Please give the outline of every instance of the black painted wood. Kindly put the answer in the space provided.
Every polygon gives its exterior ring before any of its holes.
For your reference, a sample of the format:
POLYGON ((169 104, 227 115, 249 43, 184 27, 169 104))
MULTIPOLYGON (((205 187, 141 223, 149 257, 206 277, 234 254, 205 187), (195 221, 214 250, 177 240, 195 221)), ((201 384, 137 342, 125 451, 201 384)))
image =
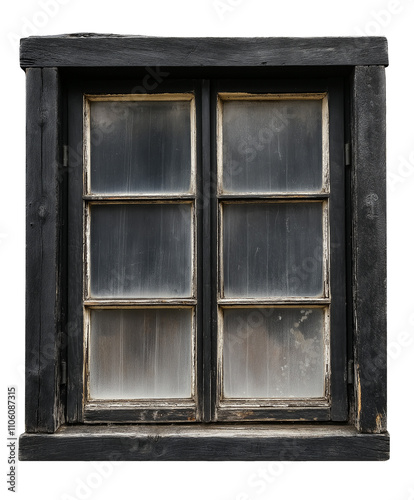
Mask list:
POLYGON ((26 430, 30 432, 53 432, 62 422, 62 404, 60 400, 60 386, 59 363, 60 358, 59 339, 61 303, 61 283, 62 267, 59 261, 60 251, 60 194, 59 181, 60 96, 58 72, 55 68, 49 69, 31 69, 27 71, 27 143, 26 166, 27 177, 26 208, 26 400, 26 430))
POLYGON ((68 92, 68 192, 68 292, 68 373, 67 396, 67 423, 78 423, 83 421, 84 367, 84 323, 83 298, 83 277, 84 273, 83 262, 83 190, 83 96, 81 92, 71 88, 68 92))
MULTIPOLYGON (((388 64, 387 43, 385 38, 265 39, 171 39, 160 38, 76 35, 57 37, 35 37, 22 40, 21 61, 27 76, 27 251, 26 432, 20 439, 21 458, 27 460, 74 460, 87 459, 168 460, 178 459, 233 460, 278 459, 305 460, 381 460, 389 458, 389 437, 386 432, 385 211, 385 99, 384 66, 388 64), (68 342, 69 386, 75 379, 76 396, 68 401, 68 422, 78 422, 82 420, 83 344, 79 340, 82 333, 82 310, 75 307, 66 326, 65 297, 66 282, 65 267, 70 264, 69 280, 84 270, 71 264, 72 255, 83 244, 79 237, 65 239, 65 177, 71 183, 78 174, 82 150, 70 152, 74 157, 67 170, 60 166, 60 133, 62 114, 59 106, 60 78, 71 89, 87 74, 96 80, 87 90, 103 91, 105 86, 127 92, 150 91, 144 85, 158 83, 157 92, 171 85, 174 78, 233 78, 238 86, 236 78, 275 78, 290 91, 298 91, 287 78, 300 78, 307 82, 316 77, 345 76, 356 66, 350 80, 351 131, 345 130, 345 136, 352 139, 351 193, 352 255, 347 261, 352 270, 352 279, 348 287, 348 306, 353 298, 353 322, 348 321, 355 359, 355 383, 351 396, 350 422, 356 421, 356 428, 291 424, 292 434, 271 423, 262 425, 270 432, 264 436, 257 425, 248 424, 240 434, 239 425, 199 424, 110 426, 92 425, 63 427, 51 435, 64 421, 64 386, 59 369, 68 342), (129 80, 113 81, 113 66, 118 66, 117 77, 129 80), (161 75, 156 65, 164 65, 161 75)), ((208 317, 208 303, 204 302, 206 308, 203 323, 215 331, 217 319, 214 312, 208 317)), ((204 354, 203 363, 211 363, 214 374, 216 354, 213 347, 212 358, 204 354)), ((210 214, 214 234, 216 207, 212 205, 210 214)), ((75 111, 69 101, 69 115, 75 111)), ((202 163, 207 167, 209 159, 205 157, 202 163)), ((215 136, 213 123, 209 132, 215 136)), ((80 200, 75 196, 68 203, 80 200)), ((209 189, 204 178, 204 189, 209 189)))
POLYGON ((167 66, 201 67, 210 66, 254 67, 265 66, 331 66, 388 65, 387 42, 384 37, 270 38, 170 38, 135 36, 80 34, 44 37, 30 37, 21 40, 20 53, 20 63, 23 68, 34 67, 98 67, 167 66))
POLYGON ((354 428, 345 426, 288 425, 282 426, 269 424, 256 427, 248 426, 217 426, 213 428, 209 425, 194 424, 179 426, 89 426, 87 430, 82 426, 63 428, 53 435, 42 435, 23 434, 20 439, 19 456, 20 460, 155 460, 161 461, 178 460, 209 460, 213 461, 234 460, 250 461, 255 460, 313 461, 318 460, 387 460, 389 456, 389 434, 358 434, 354 428))
POLYGON ((330 314, 331 328, 330 341, 331 367, 331 421, 346 421, 348 417, 346 340, 347 336, 346 319, 346 248, 345 225, 346 220, 345 211, 345 178, 344 151, 345 147, 344 140, 344 100, 343 81, 339 79, 330 79, 328 87, 329 97, 329 128, 330 184, 329 212, 330 226, 330 273, 331 299, 330 314))
POLYGON ((218 378, 220 375, 218 368, 218 358, 219 354, 218 343, 218 327, 219 329, 217 300, 219 293, 219 239, 220 229, 218 223, 218 218, 219 204, 217 196, 218 192, 218 177, 217 166, 218 162, 217 149, 217 95, 218 89, 216 80, 210 81, 210 112, 209 117, 210 123, 211 145, 210 156, 211 154, 210 179, 210 212, 211 222, 210 235, 208 243, 210 247, 211 257, 210 264, 211 288, 210 292, 211 296, 211 366, 211 420, 215 423, 218 419, 218 413, 217 411, 220 400, 218 378))
POLYGON ((250 407, 246 405, 236 408, 232 408, 224 406, 218 406, 217 411, 218 421, 223 422, 284 422, 327 421, 331 420, 331 407, 281 407, 277 408, 273 407, 250 407))
POLYGON ((211 316, 212 306, 212 291, 211 286, 212 282, 211 261, 212 254, 211 237, 211 191, 212 187, 211 176, 211 140, 210 117, 210 80, 203 80, 201 94, 201 152, 202 160, 200 173, 202 177, 202 199, 200 200, 202 207, 203 221, 203 230, 202 234, 203 242, 199 247, 200 252, 202 252, 202 267, 198 274, 202 276, 202 307, 203 311, 202 338, 203 345, 202 354, 202 374, 199 375, 203 380, 203 422, 210 422, 212 418, 212 376, 211 372, 212 364, 212 338, 211 334, 212 328, 211 316))
POLYGON ((205 301, 205 291, 203 285, 204 280, 205 258, 203 243, 202 245, 205 229, 204 202, 203 154, 204 156, 204 151, 202 147, 203 137, 203 119, 201 111, 203 103, 203 90, 202 83, 198 81, 194 81, 196 119, 195 125, 196 135, 196 195, 195 206, 197 222, 196 235, 196 256, 197 276, 196 295, 197 299, 196 314, 197 319, 196 330, 196 350, 195 354, 196 358, 195 362, 196 378, 196 397, 197 413, 196 417, 197 421, 203 421, 205 410, 205 402, 208 397, 206 393, 206 387, 203 375, 204 355, 205 342, 204 327, 206 317, 204 305, 205 301))
POLYGON ((353 215, 353 286, 355 378, 356 410, 356 424, 359 431, 379 433, 386 429, 386 368, 387 364, 386 343, 386 146, 385 135, 386 117, 385 94, 385 71, 383 67, 356 67, 353 78, 352 151, 352 203, 353 215))
POLYGON ((156 407, 154 406, 146 408, 135 408, 135 409, 123 407, 111 408, 109 404, 108 407, 93 408, 87 405, 84 410, 84 423, 120 423, 124 424, 129 423, 177 422, 196 421, 197 415, 197 411, 196 407, 172 407, 156 407))
MULTIPOLYGON (((345 179, 346 237, 346 293, 347 313, 346 317, 347 339, 347 387, 349 407, 349 421, 355 424, 355 397, 353 379, 352 381, 353 373, 352 368, 354 356, 353 349, 354 338, 353 323, 353 306, 352 283, 352 211, 351 188, 351 174, 350 157, 346 165, 345 179)), ((345 104, 345 144, 347 144, 349 149, 349 153, 351 153, 352 134, 351 117, 352 100, 351 91, 352 83, 350 74, 345 80, 344 94, 345 104)))

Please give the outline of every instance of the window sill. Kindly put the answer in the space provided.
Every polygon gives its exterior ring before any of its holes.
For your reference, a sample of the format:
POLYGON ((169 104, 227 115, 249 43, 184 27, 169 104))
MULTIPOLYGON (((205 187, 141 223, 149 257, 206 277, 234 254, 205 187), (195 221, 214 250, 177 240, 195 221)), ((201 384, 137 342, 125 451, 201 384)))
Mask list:
POLYGON ((130 461, 149 460, 207 460, 211 461, 230 460, 250 461, 257 460, 311 461, 316 460, 387 460, 389 456, 389 433, 377 434, 359 434, 354 427, 346 425, 282 424, 242 425, 226 424, 184 424, 182 425, 93 425, 63 426, 53 434, 22 434, 19 443, 19 460, 126 460, 130 461))

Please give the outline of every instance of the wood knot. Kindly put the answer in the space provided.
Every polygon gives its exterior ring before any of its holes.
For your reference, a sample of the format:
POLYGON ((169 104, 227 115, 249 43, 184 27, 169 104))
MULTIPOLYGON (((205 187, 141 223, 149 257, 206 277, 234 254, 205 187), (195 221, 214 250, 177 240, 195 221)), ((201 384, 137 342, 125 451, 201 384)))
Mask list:
POLYGON ((47 208, 44 204, 40 204, 38 208, 38 214, 41 219, 45 219, 47 215, 47 208))
POLYGON ((378 195, 374 193, 371 193, 365 197, 365 205, 368 209, 367 217, 370 219, 373 219, 378 217, 378 207, 377 209, 378 201, 378 195))

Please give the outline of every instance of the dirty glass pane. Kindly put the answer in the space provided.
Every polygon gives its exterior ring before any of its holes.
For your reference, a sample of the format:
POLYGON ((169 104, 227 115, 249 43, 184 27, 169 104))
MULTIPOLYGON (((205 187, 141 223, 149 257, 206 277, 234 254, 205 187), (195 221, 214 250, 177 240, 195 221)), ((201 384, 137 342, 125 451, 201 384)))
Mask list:
POLYGON ((303 100, 289 101, 285 100, 249 101, 230 101, 223 100, 223 191, 229 193, 242 192, 240 193, 255 192, 269 193, 276 192, 311 192, 320 191, 322 186, 322 100, 303 100))
POLYGON ((191 167, 191 138, 190 101, 167 101, 159 102, 143 101, 137 102, 117 101, 105 102, 93 100, 90 104, 90 130, 91 192, 95 194, 186 193, 190 190, 191 167))
POLYGON ((271 203, 223 204, 223 265, 224 297, 230 297, 313 296, 321 296, 323 289, 323 258, 322 203, 271 203))
POLYGON ((231 398, 289 398, 324 397, 324 311, 317 308, 259 308, 243 309, 224 309, 223 344, 223 367, 224 397, 231 398))
POLYGON ((90 397, 94 399, 180 398, 191 398, 192 334, 192 309, 138 309, 136 310, 91 310, 90 351, 90 397))
POLYGON ((192 292, 192 212, 190 204, 153 204, 119 205, 91 205, 90 264, 90 288, 92 297, 117 298, 149 298, 172 297, 190 297, 192 292))

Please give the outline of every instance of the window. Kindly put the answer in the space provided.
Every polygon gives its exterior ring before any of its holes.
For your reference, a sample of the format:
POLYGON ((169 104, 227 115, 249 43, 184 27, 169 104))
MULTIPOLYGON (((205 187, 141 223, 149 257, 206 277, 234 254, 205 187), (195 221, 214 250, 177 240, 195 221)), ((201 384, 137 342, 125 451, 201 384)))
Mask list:
POLYGON ((36 345, 51 346, 48 358, 28 356, 27 432, 20 439, 21 458, 33 458, 33 446, 42 445, 44 459, 106 459, 113 453, 128 459, 359 459, 385 459, 388 455, 385 408, 384 204, 384 99, 383 66, 387 64, 385 39, 303 39, 310 49, 302 68, 297 67, 295 39, 246 40, 246 60, 237 56, 237 40, 153 40, 157 50, 145 38, 55 38, 53 59, 43 60, 44 43, 50 53, 50 39, 34 38, 23 41, 21 58, 28 79, 28 236, 37 250, 28 254, 28 353, 36 345), (76 42, 105 59, 95 68, 76 50, 65 62, 58 57, 61 44, 69 50, 76 42), (113 62, 106 44, 132 50, 128 58, 113 62), (194 49, 189 62, 172 55, 175 42, 194 49), (36 102, 44 102, 43 127, 38 128, 36 102), (269 68, 258 60, 262 44, 271 62, 269 68), (41 386, 40 398, 34 402, 29 393, 41 386), (110 423, 126 424, 116 428, 98 425, 110 423), (41 295, 33 296, 33 287, 40 286, 41 295), (94 445, 80 452, 79 443, 94 445), (223 59, 230 49, 229 66, 223 59), (329 54, 335 46, 338 59, 329 54), (341 59, 344 50, 354 54, 341 59), (104 68, 116 64, 117 72, 104 68))
POLYGON ((196 367, 198 296, 197 264, 196 175, 197 169, 195 127, 196 111, 193 93, 164 93, 156 94, 108 96, 94 95, 77 96, 84 99, 85 118, 83 140, 87 160, 84 166, 84 242, 86 246, 83 276, 73 284, 76 289, 84 282, 84 338, 87 355, 84 360, 86 375, 77 395, 82 400, 86 420, 108 420, 122 418, 127 407, 129 421, 179 420, 196 420, 197 378, 202 376, 196 367), (114 401, 118 407, 112 410, 114 401))
MULTIPOLYGON (((341 89, 320 81, 315 88, 325 92, 319 93, 309 87, 296 93, 280 93, 276 85, 273 94, 263 81, 254 83, 250 93, 218 91, 217 128, 217 163, 218 167, 217 198, 218 220, 218 305, 216 418, 227 420, 296 420, 346 420, 346 383, 334 375, 344 371, 344 354, 337 348, 345 338, 345 323, 340 324, 341 308, 345 304, 343 287, 339 276, 345 273, 340 249, 344 250, 344 189, 335 191, 333 200, 330 195, 330 174, 343 188, 343 161, 333 139, 342 135, 341 89), (334 327, 331 341, 331 323, 334 327)), ((299 82, 294 87, 301 89, 299 82)))
POLYGON ((240 83, 249 93, 227 91, 234 84, 218 81, 204 96, 212 105, 202 116, 199 81, 185 82, 186 92, 154 92, 150 94, 116 94, 88 83, 89 94, 81 89, 68 94, 73 116, 69 121, 68 167, 73 181, 70 190, 77 198, 69 203, 69 241, 76 242, 69 266, 81 270, 69 283, 69 318, 77 316, 72 311, 83 310, 73 343, 79 344, 79 372, 85 374, 67 395, 79 410, 73 421, 245 421, 269 419, 346 420, 346 381, 337 376, 345 371, 345 234, 342 87, 320 81, 315 92, 278 93, 274 81, 240 83), (203 181, 200 161, 203 130, 198 130, 197 121, 215 127, 208 148, 215 156, 207 177, 217 179, 201 197, 196 185, 203 181), (200 363, 207 350, 203 337, 209 342, 211 364, 200 363), (212 209, 212 221, 203 224, 199 217, 212 209), (200 326, 203 316, 215 318, 210 327, 200 326), (201 295, 207 275, 214 284, 201 295), (84 156, 76 158, 77 144, 83 144, 84 156), (339 188, 330 193, 331 174, 339 188), (210 259, 202 258, 206 248, 210 248, 210 259))

